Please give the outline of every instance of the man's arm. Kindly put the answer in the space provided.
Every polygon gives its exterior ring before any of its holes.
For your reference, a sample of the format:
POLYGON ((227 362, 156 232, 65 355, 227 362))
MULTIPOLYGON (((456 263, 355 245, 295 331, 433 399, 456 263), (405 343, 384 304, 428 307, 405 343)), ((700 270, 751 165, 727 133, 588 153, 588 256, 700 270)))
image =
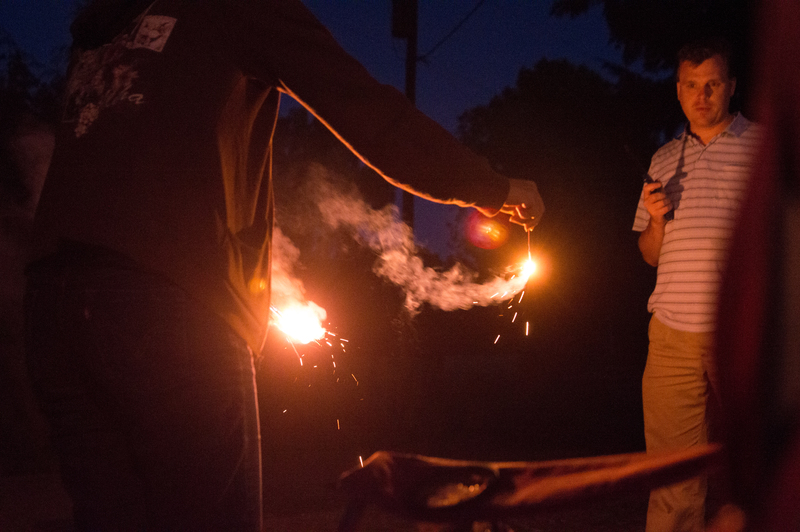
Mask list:
POLYGON ((475 207, 485 213, 505 212, 512 215, 512 221, 533 227, 542 216, 544 206, 533 182, 515 182, 512 190, 511 180, 492 169, 486 158, 474 153, 433 120, 422 113, 399 90, 376 81, 357 60, 344 51, 307 8, 298 0, 266 2, 259 0, 240 0, 244 28, 257 37, 238 43, 237 55, 247 74, 276 84, 280 91, 289 95, 309 111, 366 164, 392 184, 428 200, 467 207, 475 207))
POLYGON ((658 265, 661 248, 665 230, 665 224, 663 219, 659 222, 655 220, 651 218, 645 230, 641 232, 638 241, 638 245, 643 258, 647 263, 654 267, 658 265))

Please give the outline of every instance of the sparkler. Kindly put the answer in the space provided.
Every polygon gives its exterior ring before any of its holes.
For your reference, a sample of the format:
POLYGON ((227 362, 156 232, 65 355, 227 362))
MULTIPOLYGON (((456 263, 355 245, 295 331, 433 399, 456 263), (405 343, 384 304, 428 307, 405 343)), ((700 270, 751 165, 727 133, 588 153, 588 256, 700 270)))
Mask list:
MULTIPOLYGON (((333 228, 344 227, 351 230, 356 241, 374 250, 379 258, 374 267, 375 273, 403 289, 406 295, 406 307, 412 316, 426 303, 443 310, 466 309, 476 306, 508 305, 510 309, 522 302, 526 285, 539 269, 532 253, 529 232, 527 255, 522 262, 513 262, 510 266, 487 281, 478 282, 478 275, 458 264, 447 271, 426 268, 417 253, 412 234, 404 224, 398 224, 391 210, 375 212, 362 202, 328 191, 319 205, 323 221, 333 228)), ((298 301, 305 301, 302 287, 290 282, 283 282, 281 286, 287 293, 285 298, 275 301, 276 307, 272 309, 275 324, 287 338, 286 350, 294 351, 300 364, 297 386, 309 385, 300 389, 301 393, 319 397, 319 388, 336 408, 326 416, 324 425, 344 437, 359 426, 351 421, 349 408, 359 404, 343 402, 341 398, 363 397, 358 380, 347 368, 347 356, 338 367, 333 352, 345 353, 346 344, 323 325, 325 318, 324 309, 321 316, 298 301), (341 411, 342 406, 348 406, 348 410, 341 411), (332 396, 333 387, 337 392, 332 396)), ((504 226, 482 227, 486 249, 503 243, 507 235, 504 226)), ((524 327, 526 337, 529 331, 529 323, 525 321, 524 312, 513 312, 515 320, 521 320, 514 328, 524 327)), ((493 343, 505 343, 505 338, 498 333, 493 343)), ((300 257, 297 252, 286 262, 287 266, 300 257)), ((284 359, 291 362, 291 355, 284 351, 284 359)), ((273 296, 277 292, 273 272, 273 296)), ((363 468, 363 457, 358 455, 358 462, 363 468)))
MULTIPOLYGON (((478 274, 457 263, 447 271, 426 267, 418 253, 411 229, 399 220, 399 215, 395 206, 388 206, 380 211, 373 210, 358 194, 341 192, 322 176, 315 184, 321 221, 333 229, 346 228, 357 242, 375 251, 379 258, 372 268, 376 274, 402 289, 405 294, 405 307, 411 317, 419 313, 425 303, 444 311, 465 310, 476 306, 491 306, 499 304, 514 296, 523 289, 530 271, 521 272, 517 270, 478 283, 478 274)), ((503 243, 508 235, 508 224, 498 217, 486 218, 476 211, 469 216, 467 236, 476 244, 490 250, 503 243)))
MULTIPOLYGON (((396 209, 391 207, 376 211, 359 197, 341 192, 328 183, 314 184, 316 205, 320 210, 320 220, 331 229, 346 228, 357 242, 373 250, 379 258, 372 269, 376 274, 401 288, 406 295, 406 307, 412 317, 425 303, 445 311, 470 308, 475 305, 490 306, 506 303, 509 309, 521 303, 528 280, 539 272, 531 252, 530 232, 528 235, 528 251, 526 260, 487 280, 478 283, 478 274, 458 264, 446 271, 426 267, 418 254, 411 229, 399 221, 396 209)), ((277 228, 273 239, 272 312, 275 326, 285 335, 286 343, 283 350, 293 350, 299 362, 301 372, 293 385, 303 386, 344 387, 357 394, 358 379, 347 370, 346 363, 338 368, 334 353, 345 353, 346 343, 323 325, 326 317, 324 309, 306 301, 303 286, 293 273, 293 267, 300 257, 300 251, 277 228)), ((489 223, 475 223, 473 238, 487 249, 493 249, 504 243, 508 236, 508 226, 496 218, 489 223)), ((336 429, 346 431, 349 425, 346 419, 335 415, 336 429)), ((529 334, 529 323, 525 322, 525 335, 529 334)), ((498 333, 495 344, 502 339, 498 333)))
POLYGON ((293 343, 307 344, 316 340, 320 340, 326 335, 327 331, 322 325, 319 312, 314 308, 319 308, 312 303, 306 306, 295 305, 281 311, 274 307, 270 308, 277 318, 276 325, 286 335, 288 340, 293 343))
MULTIPOLYGON (((510 324, 515 324, 520 316, 524 316, 524 310, 521 311, 514 308, 521 303, 525 294, 525 288, 531 278, 539 274, 539 266, 537 260, 535 260, 531 250, 531 231, 527 231, 527 258, 517 267, 518 271, 517 277, 518 281, 515 286, 518 289, 513 292, 512 297, 504 311, 500 313, 501 318, 507 311, 511 316, 510 324)), ((530 321, 524 319, 524 335, 529 337, 531 329, 530 321)), ((495 338, 493 344, 498 344, 501 337, 499 333, 495 338)))
POLYGON ((521 276, 527 279, 536 272, 537 266, 535 262, 530 258, 522 266, 521 276))
MULTIPOLYGON (((312 302, 285 302, 286 308, 269 307, 273 317, 273 324, 284 334, 272 337, 286 343, 278 353, 289 351, 294 353, 300 365, 291 370, 294 375, 291 387, 303 395, 310 393, 314 397, 320 389, 327 394, 334 390, 354 390, 359 384, 354 374, 344 373, 342 377, 350 375, 355 383, 346 378, 340 378, 340 371, 337 367, 337 356, 347 353, 348 340, 341 338, 335 333, 326 329, 322 320, 325 316, 325 311, 312 302)), ((298 410, 302 412, 303 401, 289 408, 285 407, 287 401, 297 401, 289 397, 281 397, 278 408, 282 415, 292 416, 298 410)), ((332 412, 336 432, 346 432, 348 428, 348 418, 342 416, 340 412, 332 412)), ((342 399, 336 399, 333 404, 340 404, 342 399)))

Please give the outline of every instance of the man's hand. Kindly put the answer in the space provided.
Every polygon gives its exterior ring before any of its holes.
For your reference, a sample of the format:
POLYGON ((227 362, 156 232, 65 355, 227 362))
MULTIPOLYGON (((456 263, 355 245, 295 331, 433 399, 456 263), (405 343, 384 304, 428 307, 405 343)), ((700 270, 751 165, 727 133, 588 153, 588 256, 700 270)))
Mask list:
POLYGON ((509 179, 510 183, 509 194, 500 211, 511 215, 509 221, 523 226, 526 231, 531 231, 540 221, 544 213, 545 209, 543 201, 538 191, 537 185, 532 181, 517 179, 509 179))
POLYGON ((656 223, 662 225, 666 222, 664 216, 672 210, 672 204, 670 200, 664 192, 660 182, 645 184, 643 189, 644 201, 644 206, 648 212, 652 220, 656 223))
POLYGON ((644 260, 649 264, 655 267, 659 263, 661 247, 663 242, 666 221, 665 215, 672 210, 672 203, 663 191, 661 183, 646 183, 643 189, 644 205, 650 215, 649 223, 638 239, 638 245, 644 260))

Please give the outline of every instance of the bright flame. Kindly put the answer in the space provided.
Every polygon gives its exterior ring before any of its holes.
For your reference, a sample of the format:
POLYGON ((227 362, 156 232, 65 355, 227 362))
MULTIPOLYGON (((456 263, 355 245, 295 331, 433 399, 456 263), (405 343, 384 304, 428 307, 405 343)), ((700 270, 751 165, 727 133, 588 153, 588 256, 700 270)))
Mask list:
POLYGON ((522 266, 521 276, 527 279, 529 277, 535 273, 537 269, 537 264, 533 260, 529 258, 522 266))
POLYGON ((272 308, 277 317, 276 325, 293 342, 306 344, 324 337, 326 331, 322 326, 321 320, 315 308, 308 306, 294 306, 282 311, 272 308))

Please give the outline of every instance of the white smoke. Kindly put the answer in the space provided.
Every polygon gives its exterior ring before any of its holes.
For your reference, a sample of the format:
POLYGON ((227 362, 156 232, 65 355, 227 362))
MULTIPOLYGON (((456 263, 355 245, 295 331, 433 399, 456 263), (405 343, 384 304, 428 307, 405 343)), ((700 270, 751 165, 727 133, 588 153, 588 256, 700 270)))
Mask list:
MULTIPOLYGON (((325 178, 325 170, 317 167, 311 189, 316 191, 322 221, 332 229, 346 228, 356 241, 368 247, 379 256, 372 270, 378 275, 401 288, 405 294, 405 308, 413 315, 419 312, 424 302, 445 311, 497 304, 509 299, 524 288, 527 279, 521 275, 496 276, 484 282, 477 282, 478 275, 459 264, 443 272, 425 266, 417 251, 411 229, 399 219, 397 208, 391 205, 379 210, 372 209, 355 190, 344 192, 325 178)), ((275 298, 290 294, 303 295, 302 285, 286 274, 299 256, 299 251, 277 230, 279 237, 274 244, 273 293, 275 298)))
POLYGON ((313 302, 307 302, 305 296, 305 289, 302 281, 297 278, 294 269, 299 260, 300 251, 279 228, 275 227, 273 231, 272 241, 271 294, 271 307, 283 310, 294 307, 305 307, 321 322, 325 322, 327 311, 313 302))

